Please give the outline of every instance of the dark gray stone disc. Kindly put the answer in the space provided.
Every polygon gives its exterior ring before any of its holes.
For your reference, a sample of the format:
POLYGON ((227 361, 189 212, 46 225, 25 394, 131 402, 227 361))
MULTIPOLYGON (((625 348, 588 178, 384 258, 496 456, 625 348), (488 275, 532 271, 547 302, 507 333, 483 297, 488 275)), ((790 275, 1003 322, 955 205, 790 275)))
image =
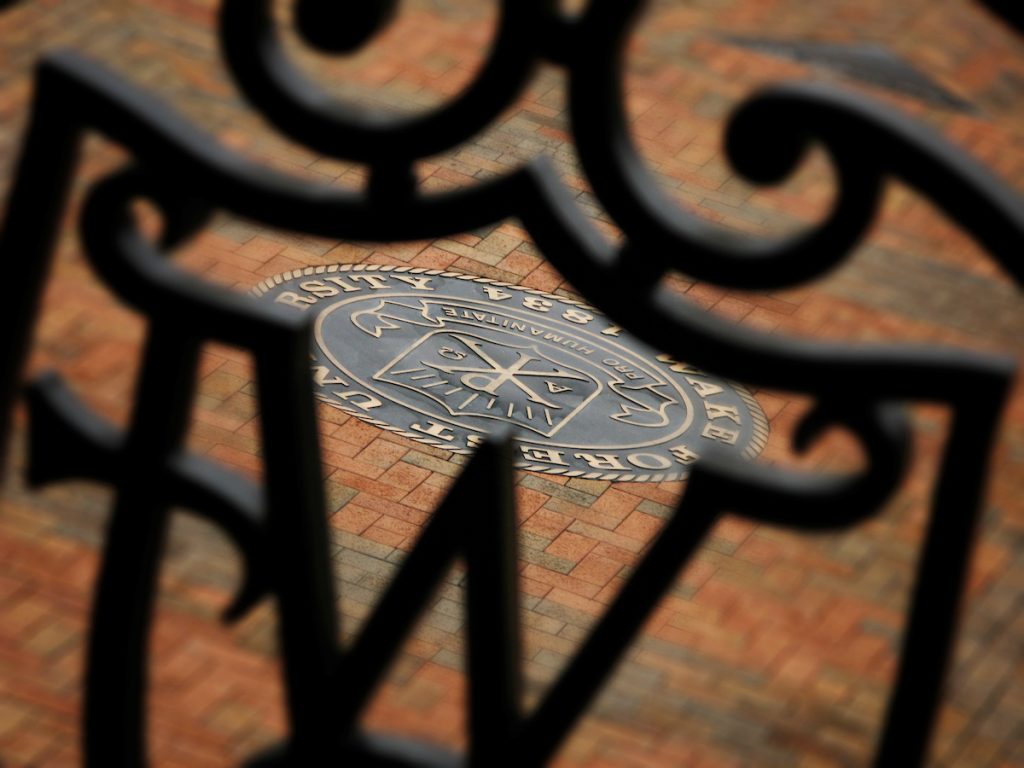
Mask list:
POLYGON ((652 351, 585 304, 525 287, 448 271, 372 265, 334 265, 303 268, 266 280, 253 290, 257 295, 298 312, 314 315, 313 376, 319 400, 387 430, 457 453, 468 454, 497 425, 512 425, 518 434, 521 469, 600 480, 661 481, 683 478, 708 445, 714 444, 748 458, 759 453, 768 435, 765 416, 748 390, 652 351))

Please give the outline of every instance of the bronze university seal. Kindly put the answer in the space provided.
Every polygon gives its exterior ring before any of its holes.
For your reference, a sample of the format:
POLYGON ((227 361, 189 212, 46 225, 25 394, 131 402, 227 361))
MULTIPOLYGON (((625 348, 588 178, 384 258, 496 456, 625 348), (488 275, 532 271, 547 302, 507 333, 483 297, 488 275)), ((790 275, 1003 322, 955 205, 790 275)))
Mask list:
POLYGON ((498 423, 512 424, 518 434, 521 469, 590 479, 648 481, 680 479, 711 443, 750 458, 764 446, 768 428, 763 413, 747 390, 650 350, 586 304, 527 288, 449 271, 372 265, 336 265, 303 268, 269 279, 253 290, 255 294, 296 311, 315 315, 312 364, 318 399, 385 429, 457 453, 469 454, 498 423))

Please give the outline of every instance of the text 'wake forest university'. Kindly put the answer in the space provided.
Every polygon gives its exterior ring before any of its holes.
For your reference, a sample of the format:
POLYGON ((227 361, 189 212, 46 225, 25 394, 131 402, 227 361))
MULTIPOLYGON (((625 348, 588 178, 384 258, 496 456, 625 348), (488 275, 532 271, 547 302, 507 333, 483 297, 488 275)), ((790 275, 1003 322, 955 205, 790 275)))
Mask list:
POLYGON ((493 280, 446 271, 370 265, 335 265, 303 268, 263 281, 253 293, 295 311, 315 314, 312 366, 318 399, 380 427, 452 452, 468 454, 501 424, 514 426, 518 441, 519 468, 590 479, 648 481, 681 479, 711 443, 748 458, 759 453, 767 437, 767 422, 748 390, 650 350, 594 309, 571 299, 493 280))

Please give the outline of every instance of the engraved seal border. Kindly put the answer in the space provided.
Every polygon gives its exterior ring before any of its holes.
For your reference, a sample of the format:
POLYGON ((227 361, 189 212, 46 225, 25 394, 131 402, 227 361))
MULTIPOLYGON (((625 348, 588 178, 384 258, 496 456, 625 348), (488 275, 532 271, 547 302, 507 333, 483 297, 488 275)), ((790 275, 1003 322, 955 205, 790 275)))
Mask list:
MULTIPOLYGON (((470 282, 536 297, 572 307, 599 317, 606 317, 600 310, 584 302, 564 296, 495 279, 443 269, 434 269, 396 265, 358 264, 334 264, 312 266, 290 270, 265 279, 251 289, 250 294, 260 298, 286 282, 300 278, 343 273, 388 273, 402 275, 446 278, 470 282)), ((648 472, 622 471, 610 472, 592 471, 523 460, 516 465, 518 469, 566 477, 606 481, 657 482, 683 480, 689 473, 689 467, 683 467, 677 470, 648 472)), ((740 455, 752 459, 762 451, 767 441, 769 430, 767 419, 755 397, 744 385, 719 377, 712 377, 716 382, 728 386, 743 402, 751 419, 750 432, 740 455)), ((365 411, 340 401, 317 396, 319 400, 369 424, 412 440, 457 454, 468 455, 474 451, 471 447, 464 448, 426 434, 413 432, 376 418, 365 411)), ((675 362, 656 357, 658 363, 670 365, 675 362)), ((407 409, 402 403, 389 398, 391 403, 407 409)), ((641 359, 640 351, 634 350, 633 354, 641 359)), ((655 368, 655 359, 646 362, 655 368)))

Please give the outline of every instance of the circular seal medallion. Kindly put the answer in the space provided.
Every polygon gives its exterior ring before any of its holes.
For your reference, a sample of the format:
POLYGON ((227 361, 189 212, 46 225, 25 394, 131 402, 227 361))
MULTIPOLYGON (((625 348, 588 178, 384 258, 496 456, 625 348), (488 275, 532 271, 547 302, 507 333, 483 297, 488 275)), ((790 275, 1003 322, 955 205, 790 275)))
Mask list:
POLYGON ((653 351, 617 327, 595 309, 576 301, 521 286, 449 271, 373 265, 334 265, 302 268, 264 281, 252 292, 301 313, 315 314, 312 365, 317 399, 375 425, 456 453, 468 454, 500 423, 516 428, 521 469, 599 480, 660 481, 683 478, 708 444, 717 444, 748 458, 759 453, 767 437, 766 417, 747 390, 653 351))

